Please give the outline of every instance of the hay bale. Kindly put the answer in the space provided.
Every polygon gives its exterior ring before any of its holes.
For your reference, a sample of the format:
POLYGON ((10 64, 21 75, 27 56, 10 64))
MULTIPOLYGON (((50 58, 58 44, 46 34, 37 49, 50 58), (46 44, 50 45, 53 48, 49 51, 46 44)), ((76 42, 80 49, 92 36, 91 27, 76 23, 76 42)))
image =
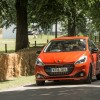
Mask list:
POLYGON ((21 76, 32 75, 34 72, 34 65, 36 57, 37 57, 34 51, 20 51, 20 52, 8 54, 4 54, 0 55, 0 79, 1 81, 6 80, 12 77, 17 77, 21 76))
POLYGON ((1 81, 6 80, 7 72, 8 68, 7 67, 7 61, 6 60, 8 55, 4 54, 0 55, 0 79, 1 81))

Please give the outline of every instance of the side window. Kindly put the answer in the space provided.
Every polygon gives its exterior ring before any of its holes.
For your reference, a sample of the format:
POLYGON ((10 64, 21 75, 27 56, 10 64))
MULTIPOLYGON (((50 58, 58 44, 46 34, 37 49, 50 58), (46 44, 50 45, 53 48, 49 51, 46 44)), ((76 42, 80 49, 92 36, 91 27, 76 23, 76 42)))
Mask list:
POLYGON ((90 51, 95 48, 97 48, 93 41, 92 40, 88 40, 89 49, 90 51))

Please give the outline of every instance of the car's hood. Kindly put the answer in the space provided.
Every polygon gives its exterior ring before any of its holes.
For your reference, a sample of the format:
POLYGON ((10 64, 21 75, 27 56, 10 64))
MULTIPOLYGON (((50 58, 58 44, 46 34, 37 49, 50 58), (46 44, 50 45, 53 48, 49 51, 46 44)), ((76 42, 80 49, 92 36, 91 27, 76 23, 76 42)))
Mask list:
POLYGON ((46 53, 48 52, 44 53, 41 53, 39 56, 39 57, 42 61, 43 63, 47 64, 51 64, 64 63, 69 63, 76 62, 84 53, 85 55, 85 51, 79 51, 77 52, 61 52, 57 53, 59 52, 55 53, 46 53))

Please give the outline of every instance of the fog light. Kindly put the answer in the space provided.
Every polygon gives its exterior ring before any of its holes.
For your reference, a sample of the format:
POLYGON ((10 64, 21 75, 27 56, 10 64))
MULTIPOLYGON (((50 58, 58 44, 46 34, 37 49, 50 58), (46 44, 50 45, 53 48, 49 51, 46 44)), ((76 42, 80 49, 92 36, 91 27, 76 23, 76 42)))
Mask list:
POLYGON ((77 73, 76 72, 75 77, 81 77, 85 76, 85 72, 83 71, 77 73))
POLYGON ((80 74, 81 77, 85 75, 84 74, 83 72, 81 73, 80 74))
POLYGON ((44 78, 44 76, 40 74, 37 74, 36 77, 38 79, 44 78))

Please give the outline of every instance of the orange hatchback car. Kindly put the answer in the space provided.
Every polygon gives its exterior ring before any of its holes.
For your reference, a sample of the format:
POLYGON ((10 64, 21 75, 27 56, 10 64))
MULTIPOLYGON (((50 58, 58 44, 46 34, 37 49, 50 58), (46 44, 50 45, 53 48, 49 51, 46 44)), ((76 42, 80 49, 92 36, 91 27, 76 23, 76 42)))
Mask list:
POLYGON ((41 52, 37 51, 37 53, 40 53, 36 61, 35 66, 35 70, 36 84, 39 85, 44 85, 46 80, 50 80, 54 81, 61 80, 84 80, 85 83, 91 83, 93 75, 97 77, 97 79, 100 79, 100 53, 98 49, 92 40, 91 40, 87 37, 61 37, 52 40, 47 44, 41 52))

